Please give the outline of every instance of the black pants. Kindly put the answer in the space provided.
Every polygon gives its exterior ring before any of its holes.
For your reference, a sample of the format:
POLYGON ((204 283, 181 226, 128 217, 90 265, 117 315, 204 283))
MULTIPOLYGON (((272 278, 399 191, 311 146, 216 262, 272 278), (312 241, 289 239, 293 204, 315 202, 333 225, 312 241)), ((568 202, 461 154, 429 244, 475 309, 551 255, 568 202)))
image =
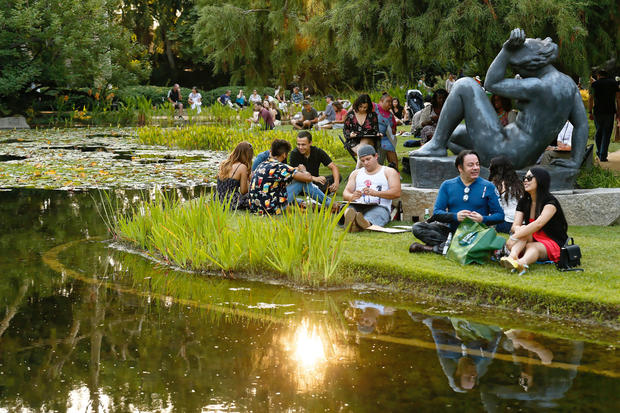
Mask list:
POLYGON ((451 230, 450 226, 446 224, 437 222, 428 223, 426 222, 418 222, 413 225, 412 230, 414 236, 426 244, 434 247, 435 252, 441 253, 445 243, 451 230))

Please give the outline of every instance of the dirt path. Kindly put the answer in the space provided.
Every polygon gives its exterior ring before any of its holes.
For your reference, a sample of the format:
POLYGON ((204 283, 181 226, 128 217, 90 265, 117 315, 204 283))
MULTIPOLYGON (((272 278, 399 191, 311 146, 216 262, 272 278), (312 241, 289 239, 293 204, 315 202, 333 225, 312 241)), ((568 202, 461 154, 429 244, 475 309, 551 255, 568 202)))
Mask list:
POLYGON ((618 171, 620 172, 620 150, 608 154, 608 162, 601 162, 600 165, 602 168, 611 170, 618 171))

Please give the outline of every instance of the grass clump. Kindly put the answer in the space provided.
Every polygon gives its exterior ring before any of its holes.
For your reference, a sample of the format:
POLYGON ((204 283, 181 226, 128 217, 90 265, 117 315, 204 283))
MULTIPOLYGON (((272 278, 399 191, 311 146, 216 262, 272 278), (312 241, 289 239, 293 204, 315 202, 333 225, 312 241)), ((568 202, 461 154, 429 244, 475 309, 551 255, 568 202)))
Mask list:
POLYGON ((230 275, 234 272, 266 272, 279 274, 299 284, 314 286, 343 283, 344 279, 336 270, 341 259, 344 232, 336 230, 341 214, 332 215, 327 207, 317 211, 293 208, 283 217, 260 217, 231 210, 228 205, 212 199, 208 195, 189 201, 160 196, 153 200, 143 202, 129 213, 117 211, 111 226, 115 235, 183 269, 203 271, 219 271, 230 275))
POLYGON ((577 184, 579 188, 587 189, 596 188, 615 188, 620 187, 620 173, 616 171, 601 168, 598 164, 593 167, 581 170, 577 178, 577 184))
MULTIPOLYGON (((290 131, 278 130, 266 131, 230 128, 225 126, 205 125, 190 126, 165 129, 148 127, 138 129, 137 133, 139 141, 145 144, 166 146, 192 150, 196 149, 230 151, 241 141, 248 141, 253 145, 255 153, 268 149, 274 139, 286 139, 295 146, 296 133, 290 131)), ((312 131, 313 139, 313 145, 321 148, 333 157, 343 157, 348 155, 338 137, 326 131, 312 131)))

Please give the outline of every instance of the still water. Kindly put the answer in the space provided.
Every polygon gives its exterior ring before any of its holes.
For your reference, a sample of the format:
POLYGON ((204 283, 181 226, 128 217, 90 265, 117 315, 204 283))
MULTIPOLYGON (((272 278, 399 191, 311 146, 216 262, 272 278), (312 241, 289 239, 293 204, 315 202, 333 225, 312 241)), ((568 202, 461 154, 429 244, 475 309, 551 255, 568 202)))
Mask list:
POLYGON ((545 320, 485 309, 463 309, 420 298, 362 289, 321 292, 299 291, 275 284, 201 276, 174 271, 139 255, 125 252, 107 239, 106 229, 96 207, 100 196, 85 192, 13 190, 0 193, 0 411, 143 412, 147 411, 228 412, 306 411, 357 412, 456 411, 460 412, 543 411, 619 411, 620 365, 616 349, 619 337, 615 331, 594 334, 591 326, 564 326, 545 320))

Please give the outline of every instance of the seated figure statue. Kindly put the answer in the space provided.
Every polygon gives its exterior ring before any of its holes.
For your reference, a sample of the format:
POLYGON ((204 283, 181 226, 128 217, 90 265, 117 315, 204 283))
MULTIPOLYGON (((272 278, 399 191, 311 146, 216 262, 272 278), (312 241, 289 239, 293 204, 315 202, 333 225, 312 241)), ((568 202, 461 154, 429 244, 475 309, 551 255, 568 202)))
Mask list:
POLYGON ((475 149, 479 155, 481 164, 488 166, 492 157, 505 154, 517 169, 534 164, 549 143, 561 130, 567 119, 574 125, 572 139, 573 147, 571 159, 554 159, 553 165, 578 170, 584 157, 588 133, 587 118, 578 88, 571 78, 555 69, 550 63, 558 56, 558 47, 549 37, 543 40, 526 38, 522 29, 513 30, 489 68, 486 77, 484 86, 488 92, 516 100, 519 111, 515 122, 503 127, 498 119, 495 111, 484 91, 474 79, 462 78, 456 82, 444 104, 433 138, 419 150, 412 152, 411 156, 446 156, 446 147, 456 154, 465 149, 475 149), (509 64, 521 78, 505 78, 506 69, 509 64), (464 118, 466 125, 459 125, 464 118))

